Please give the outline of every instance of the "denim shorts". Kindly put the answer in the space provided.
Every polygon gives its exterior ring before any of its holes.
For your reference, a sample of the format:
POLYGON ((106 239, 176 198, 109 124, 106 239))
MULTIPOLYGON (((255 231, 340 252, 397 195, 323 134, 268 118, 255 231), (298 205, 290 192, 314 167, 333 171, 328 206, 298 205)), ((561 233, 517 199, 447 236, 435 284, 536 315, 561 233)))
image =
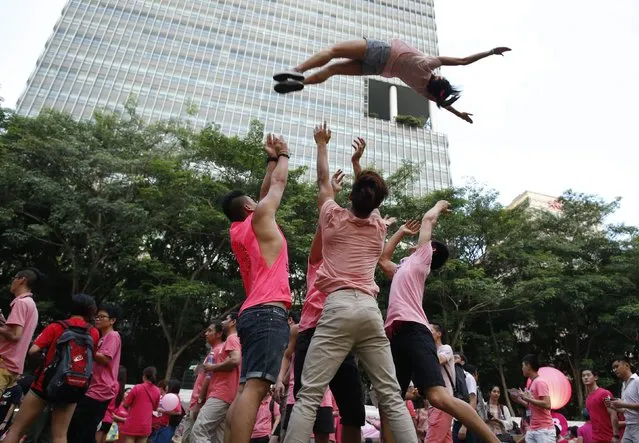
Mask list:
POLYGON ((391 45, 387 42, 365 38, 367 46, 362 72, 365 75, 376 75, 381 74, 390 56, 391 50, 391 45))
POLYGON ((250 379, 260 379, 275 383, 279 372, 284 352, 288 345, 289 335, 288 314, 286 310, 278 306, 266 305, 260 305, 243 310, 239 316, 237 326, 237 332, 242 346, 242 358, 240 378, 240 383, 244 383, 250 379))

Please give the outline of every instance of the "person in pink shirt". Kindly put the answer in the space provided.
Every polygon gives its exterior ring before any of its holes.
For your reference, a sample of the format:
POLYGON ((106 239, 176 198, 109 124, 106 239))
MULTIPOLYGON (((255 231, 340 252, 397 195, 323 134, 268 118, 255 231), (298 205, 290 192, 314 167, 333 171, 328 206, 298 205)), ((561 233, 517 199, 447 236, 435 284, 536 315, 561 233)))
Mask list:
POLYGON ((269 393, 261 402, 258 411, 254 428, 250 439, 250 443, 268 443, 280 417, 280 409, 278 404, 269 393))
POLYGON ((376 300, 379 289, 374 280, 375 269, 383 248, 387 228, 386 221, 380 216, 378 208, 388 195, 388 188, 382 177, 374 171, 363 171, 357 175, 349 197, 351 204, 347 209, 335 203, 328 165, 328 143, 332 134, 325 123, 315 129, 314 136, 317 146, 317 174, 319 187, 318 206, 320 210, 319 224, 322 234, 322 249, 323 261, 317 273, 315 284, 318 290, 328 295, 305 359, 302 375, 302 384, 284 443, 307 443, 312 430, 317 408, 320 404, 326 388, 349 352, 354 351, 376 390, 380 407, 387 412, 391 431, 396 440, 405 443, 416 443, 417 439, 413 423, 404 404, 396 378, 388 340, 384 332, 383 319, 376 300))
POLYGON ((35 286, 42 278, 42 274, 34 268, 28 268, 18 272, 12 280, 10 289, 15 298, 11 303, 11 312, 7 319, 0 313, 0 396, 6 389, 14 384, 23 371, 25 358, 38 323, 38 313, 32 292, 35 286))
POLYGON ((460 96, 460 92, 452 86, 445 78, 434 73, 441 65, 448 66, 467 65, 492 55, 501 55, 511 49, 504 47, 497 47, 493 49, 462 58, 439 56, 428 56, 399 39, 393 39, 391 43, 371 39, 364 38, 339 43, 328 49, 322 50, 292 70, 276 73, 272 78, 277 82, 274 89, 281 94, 302 90, 305 85, 322 83, 334 75, 357 76, 366 76, 379 75, 389 78, 399 78, 419 94, 436 103, 467 122, 472 123, 471 114, 458 111, 451 106, 460 96), (303 75, 309 69, 325 67, 307 77, 303 75), (328 65, 333 59, 347 59, 336 63, 328 65))
MULTIPOLYGON (((291 396, 298 393, 302 385, 301 377, 307 352, 323 309, 327 294, 318 290, 315 284, 317 273, 323 261, 322 252, 322 231, 318 228, 312 241, 307 270, 307 292, 303 306, 299 325, 291 329, 291 336, 276 385, 276 394, 281 396, 284 389, 283 379, 288 371, 295 383, 289 384, 289 392, 291 396), (290 371, 290 365, 293 352, 297 357, 294 361, 294 368, 290 371)), ((344 412, 341 418, 342 430, 342 440, 346 443, 361 443, 361 428, 365 423, 365 410, 363 402, 363 389, 358 367, 353 354, 349 352, 329 384, 330 388, 334 394, 338 408, 344 412)), ((319 407, 314 427, 317 441, 327 441, 332 428, 329 424, 329 410, 319 407)), ((360 138, 353 141, 355 151, 352 157, 354 176, 360 175, 362 169, 360 163, 366 145, 364 140, 360 138)), ((332 177, 331 185, 335 194, 341 191, 344 173, 339 169, 332 177)), ((286 425, 290 418, 290 410, 285 416, 286 425)), ((325 405, 326 394, 321 405, 330 406, 330 404, 325 405)))
POLYGON ((551 413, 551 406, 549 388, 547 383, 540 377, 538 372, 540 367, 539 361, 536 355, 528 354, 522 360, 522 373, 525 378, 529 378, 532 382, 526 391, 520 391, 510 390, 509 393, 514 401, 528 408, 527 414, 530 418, 530 423, 526 432, 526 443, 550 443, 556 441, 556 432, 551 413))
POLYGON ((95 443, 95 436, 97 427, 104 416, 109 404, 118 392, 118 372, 120 364, 121 346, 121 339, 119 333, 114 330, 114 326, 120 315, 118 306, 105 304, 99 308, 95 318, 95 324, 101 335, 94 358, 95 363, 89 388, 85 396, 78 404, 69 427, 68 436, 69 443, 95 443))
POLYGON ((116 396, 110 401, 104 416, 101 421, 101 425, 97 432, 95 437, 97 443, 106 443, 108 434, 114 422, 113 415, 118 407, 122 402, 124 398, 127 372, 125 366, 120 366, 118 372, 117 387, 116 385, 117 392, 116 396))
MULTIPOLYGON (((448 347, 450 355, 444 355, 438 350, 422 306, 426 281, 431 271, 443 267, 449 256, 448 248, 442 243, 432 240, 432 232, 441 214, 450 212, 450 203, 442 200, 423 215, 421 222, 411 221, 401 226, 386 244, 380 257, 379 264, 385 275, 392 280, 389 298, 385 329, 389 339, 397 376, 403 397, 412 380, 420 395, 429 401, 431 406, 445 413, 438 422, 450 424, 447 420, 453 416, 472 429, 486 441, 497 441, 495 436, 470 406, 452 395, 452 390, 447 390, 440 366, 452 362, 452 350, 448 347), (396 264, 391 260, 395 250, 405 236, 419 234, 417 244, 409 249, 410 255, 396 264)), ((442 424, 442 429, 446 430, 447 426, 442 424)))
POLYGON ((231 312, 222 322, 222 327, 227 340, 219 343, 217 335, 210 342, 213 349, 213 358, 205 360, 204 371, 209 380, 207 389, 202 388, 200 395, 201 400, 205 394, 205 401, 198 414, 192 429, 190 439, 190 443, 206 443, 211 442, 222 443, 225 438, 226 426, 225 419, 230 406, 237 394, 240 376, 241 348, 236 329, 237 319, 237 314, 231 312))
POLYGON ((155 385, 157 376, 157 371, 155 367, 146 367, 143 372, 143 382, 133 387, 124 401, 123 406, 128 412, 126 420, 120 427, 119 431, 120 435, 120 439, 122 443, 146 443, 152 431, 152 420, 153 412, 159 407, 160 397, 160 389, 155 385))
POLYGON ((619 442, 620 434, 617 413, 614 409, 607 407, 605 403, 607 399, 615 397, 611 392, 598 386, 599 372, 593 369, 589 368, 582 370, 582 381, 587 391, 586 406, 592 425, 592 434, 593 442, 607 442, 615 440, 619 442))
POLYGON ((283 354, 289 340, 288 311, 292 302, 289 282, 287 242, 276 221, 276 216, 288 179, 289 150, 283 138, 268 134, 264 147, 267 157, 267 171, 261 187, 259 204, 241 191, 232 191, 223 198, 222 209, 231 223, 230 233, 231 247, 238 263, 247 297, 240 310, 237 325, 237 332, 242 345, 240 384, 237 397, 228 411, 228 430, 225 434, 225 440, 230 443, 247 443, 255 423, 256 414, 261 402, 277 378, 283 354))

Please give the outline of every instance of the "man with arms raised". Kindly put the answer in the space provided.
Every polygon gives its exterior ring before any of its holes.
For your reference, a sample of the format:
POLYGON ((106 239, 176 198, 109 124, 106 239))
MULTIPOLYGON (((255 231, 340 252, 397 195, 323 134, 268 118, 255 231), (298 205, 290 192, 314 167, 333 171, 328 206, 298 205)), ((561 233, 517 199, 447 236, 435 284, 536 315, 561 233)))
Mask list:
POLYGON ((305 359, 302 375, 302 384, 284 443, 307 443, 325 390, 349 352, 354 351, 368 375, 377 394, 378 402, 387 415, 390 429, 396 440, 403 443, 417 443, 417 438, 414 426, 403 400, 396 378, 389 344, 384 332, 383 321, 376 299, 379 289, 374 280, 375 267, 383 249, 387 226, 377 209, 389 193, 383 177, 373 171, 364 171, 357 176, 350 195, 351 208, 342 208, 335 202, 329 174, 327 145, 332 135, 325 123, 314 130, 317 147, 317 173, 319 188, 320 227, 322 234, 322 246, 323 262, 318 271, 315 287, 328 295, 305 359))
POLYGON ((256 415, 262 400, 269 393, 270 385, 276 382, 283 354, 288 342, 289 332, 287 309, 291 306, 291 296, 288 279, 288 256, 286 239, 277 225, 275 216, 287 183, 289 154, 285 140, 269 134, 265 146, 267 157, 267 171, 261 188, 259 204, 240 191, 233 191, 225 197, 222 205, 224 212, 231 222, 230 235, 232 249, 238 262, 247 297, 241 308, 237 322, 237 331, 242 347, 240 386, 237 397, 228 411, 229 431, 225 433, 225 442, 248 443, 255 423, 256 415))
POLYGON ((498 440, 472 408, 466 403, 455 398, 451 391, 447 391, 442 372, 452 360, 452 350, 442 349, 438 351, 422 305, 426 280, 431 270, 441 268, 448 259, 449 253, 445 245, 431 239, 433 229, 442 213, 450 212, 450 204, 446 201, 440 201, 424 215, 421 222, 411 221, 400 227, 385 246, 379 261, 380 266, 387 277, 392 278, 385 329, 389 338, 396 372, 403 397, 412 379, 420 395, 429 401, 430 405, 443 412, 442 416, 436 419, 447 422, 437 428, 443 430, 437 441, 445 441, 450 427, 449 416, 455 416, 489 442, 498 440), (417 245, 410 249, 411 254, 397 265, 391 259, 396 248, 406 235, 413 235, 419 233, 417 245))

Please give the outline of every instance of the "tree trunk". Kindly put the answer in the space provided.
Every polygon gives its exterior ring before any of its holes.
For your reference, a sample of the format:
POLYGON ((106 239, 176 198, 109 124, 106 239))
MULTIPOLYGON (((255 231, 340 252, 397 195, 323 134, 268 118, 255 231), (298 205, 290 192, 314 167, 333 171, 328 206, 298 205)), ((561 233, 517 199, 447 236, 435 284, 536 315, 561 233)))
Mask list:
POLYGON ((512 416, 516 416, 514 410, 508 394, 508 388, 503 367, 503 361, 494 330, 492 319, 492 317, 489 312, 488 316, 488 320, 491 337, 491 339, 495 354, 497 357, 497 367, 500 379, 502 392, 504 392, 504 397, 508 408, 512 416))
POLYGON ((167 366, 165 378, 166 380, 170 380, 172 377, 173 371, 176 363, 179 356, 182 352, 180 349, 176 352, 173 352, 170 348, 168 355, 167 366))

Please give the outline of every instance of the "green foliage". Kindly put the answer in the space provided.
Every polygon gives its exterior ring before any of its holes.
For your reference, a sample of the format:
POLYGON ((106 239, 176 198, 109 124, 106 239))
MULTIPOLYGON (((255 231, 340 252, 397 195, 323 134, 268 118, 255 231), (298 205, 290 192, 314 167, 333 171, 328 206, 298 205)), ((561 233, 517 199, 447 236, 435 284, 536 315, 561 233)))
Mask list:
POLYGON ((424 127, 426 121, 424 117, 420 116, 404 115, 397 115, 395 118, 396 123, 411 127, 420 128, 424 127))
MULTIPOLYGON (((37 295, 42 324, 65 315, 70 293, 81 291, 123 305, 125 316, 120 325, 124 340, 123 362, 134 379, 144 365, 153 364, 177 376, 205 350, 201 331, 244 300, 244 290, 228 239, 229 224, 217 203, 231 189, 240 188, 257 198, 265 169, 262 145, 264 127, 259 121, 252 122, 245 137, 227 137, 213 124, 199 131, 177 120, 146 125, 135 112, 135 98, 128 100, 125 115, 102 112, 89 121, 78 122, 65 115, 49 110, 34 118, 19 116, 6 109, 0 112, 0 277, 7 285, 13 272, 22 266, 36 266, 48 275, 47 290, 37 295)), ((635 293, 639 284, 639 238, 637 228, 606 225, 606 218, 615 211, 619 203, 569 191, 561 197, 561 213, 532 212, 524 206, 508 211, 499 204, 496 192, 475 185, 438 191, 419 199, 409 195, 418 165, 406 163, 386 179, 392 192, 381 211, 400 220, 418 219, 441 198, 452 202, 453 214, 441 216, 433 236, 449 245, 451 258, 445 267, 429 276, 423 305, 429 318, 442 324, 448 332, 448 342, 481 368, 484 393, 492 382, 507 387, 523 386, 519 358, 526 353, 537 352, 574 381, 575 397, 566 414, 576 416, 584 401, 579 372, 588 364, 605 371, 614 352, 638 356, 639 308, 635 293)), ((291 290, 298 310, 306 292, 305 277, 308 253, 317 223, 317 185, 301 181, 304 170, 290 170, 289 181, 277 219, 288 240, 291 290)), ((386 309, 390 284, 379 272, 379 307, 386 309)), ((399 246, 394 260, 408 255, 411 238, 399 246)), ((398 115, 398 123, 413 125, 415 117, 398 115)), ((347 190, 336 198, 347 205, 347 190)), ((601 383, 614 383, 609 376, 601 383)))

